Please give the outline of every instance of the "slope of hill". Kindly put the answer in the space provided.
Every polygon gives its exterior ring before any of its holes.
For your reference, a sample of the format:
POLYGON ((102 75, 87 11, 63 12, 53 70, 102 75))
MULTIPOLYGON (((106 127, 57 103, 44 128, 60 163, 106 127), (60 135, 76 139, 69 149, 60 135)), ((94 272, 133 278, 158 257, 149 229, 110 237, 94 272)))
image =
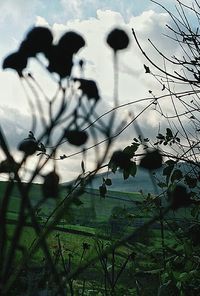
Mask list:
MULTIPOLYGON (((114 207, 129 208, 134 208, 137 202, 142 200, 142 197, 140 193, 130 193, 114 191, 108 191, 104 199, 100 197, 98 189, 86 188, 84 194, 80 198, 80 204, 78 205, 72 204, 69 209, 64 216, 64 219, 70 223, 79 222, 86 222, 87 225, 89 220, 106 221, 110 216, 112 211, 114 207)), ((66 191, 63 185, 60 191, 60 198, 56 199, 47 199, 41 206, 40 216, 42 215, 44 219, 52 212, 55 207, 66 195, 66 191)), ((19 191, 17 190, 17 186, 14 186, 9 203, 8 208, 8 218, 15 218, 19 210, 20 206, 21 197, 19 191)), ((31 202, 33 206, 39 203, 42 197, 42 192, 40 184, 32 184, 30 195, 31 202)), ((3 193, 8 183, 6 182, 0 182, 0 192, 2 193, 0 197, 0 202, 3 195, 3 193)))
MULTIPOLYGON (((138 193, 141 189, 145 194, 149 192, 153 193, 153 188, 151 180, 149 173, 139 168, 135 177, 129 177, 129 180, 124 180, 122 172, 118 171, 114 174, 110 172, 109 176, 112 180, 112 185, 108 187, 109 191, 106 196, 106 200, 100 199, 98 188, 102 183, 103 178, 108 178, 106 173, 96 175, 91 184, 86 189, 86 193, 80 198, 84 205, 79 207, 79 211, 82 211, 82 208, 87 208, 89 213, 92 207, 94 207, 97 214, 101 219, 108 218, 113 208, 118 206, 123 207, 133 207, 133 200, 141 200, 142 196, 138 193)), ((15 214, 19 209, 21 196, 16 186, 14 186, 12 193, 12 197, 9 203, 9 212, 15 214)), ((41 200, 42 196, 41 184, 32 184, 30 193, 31 199, 32 204, 35 205, 41 200)), ((44 216, 48 215, 53 209, 57 203, 60 199, 56 200, 48 199, 43 205, 41 210, 44 216)), ((7 182, 0 181, 0 199, 2 198, 7 182)), ((66 184, 61 184, 60 196, 62 197, 66 196, 66 184)), ((86 213, 84 209, 84 216, 86 213)))
MULTIPOLYGON (((138 166, 137 172, 135 177, 130 176, 127 180, 124 180, 122 172, 118 171, 115 174, 110 172, 109 177, 112 181, 112 185, 108 188, 113 191, 130 192, 138 192, 142 190, 145 193, 153 193, 153 190, 154 191, 152 182, 151 177, 148 171, 141 169, 138 166)), ((107 173, 102 173, 104 174, 97 174, 91 184, 91 188, 95 188, 96 189, 102 184, 102 180, 103 178, 107 178, 107 173)), ((161 174, 161 170, 157 170, 157 175, 161 174)))

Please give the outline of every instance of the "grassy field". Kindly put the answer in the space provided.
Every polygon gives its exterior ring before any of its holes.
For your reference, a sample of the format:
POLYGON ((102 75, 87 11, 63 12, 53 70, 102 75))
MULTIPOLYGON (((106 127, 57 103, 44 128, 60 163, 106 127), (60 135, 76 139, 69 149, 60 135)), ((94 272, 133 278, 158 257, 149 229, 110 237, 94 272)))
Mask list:
MULTIPOLYGON (((112 191, 109 191, 105 199, 100 197, 98 190, 88 188, 84 194, 80 198, 81 202, 79 206, 71 205, 70 209, 57 226, 54 233, 61 233, 63 241, 65 236, 70 236, 70 241, 73 249, 72 241, 77 241, 77 236, 80 241, 79 246, 88 235, 89 240, 96 236, 97 232, 99 235, 99 230, 97 226, 101 226, 107 223, 111 215, 113 208, 117 207, 124 208, 128 208, 135 207, 135 202, 141 200, 141 195, 138 193, 128 193, 112 191), (71 237, 76 236, 74 240, 71 237)), ((21 197, 16 187, 14 187, 8 207, 7 216, 7 220, 9 224, 9 230, 11 235, 15 222, 17 219, 20 206, 21 197)), ((60 196, 57 200, 47 199, 42 205, 38 214, 38 220, 41 225, 45 222, 48 216, 61 201, 65 197, 66 193, 63 187, 61 187, 60 196)), ((32 206, 36 206, 40 202, 42 194, 41 191, 41 186, 38 184, 33 184, 30 193, 32 206)), ((27 227, 25 227, 22 240, 26 246, 30 242, 30 237, 34 239, 34 234, 31 229, 31 225, 28 219, 27 223, 27 227)), ((7 182, 0 182, 0 192, 2 193, 0 197, 2 197, 7 184, 7 182)))
MULTIPOLYGON (((63 218, 57 226, 66 230, 73 230, 79 234, 78 231, 82 231, 84 233, 92 233, 94 234, 107 227, 115 210, 119 212, 120 208, 124 219, 123 211, 129 213, 133 219, 127 223, 127 230, 130 230, 130 226, 132 227, 137 226, 149 219, 152 215, 141 204, 144 200, 145 196, 140 193, 136 192, 135 193, 114 191, 109 190, 104 198, 100 197, 98 189, 85 188, 85 193, 80 198, 80 202, 79 206, 72 204, 66 213, 63 218), (134 223, 130 222, 134 220, 134 223)), ((38 220, 42 225, 54 209, 62 200, 66 195, 66 188, 61 185, 60 196, 57 200, 50 199, 46 200, 39 208, 38 215, 38 220)), ((14 224, 14 221, 17 220, 21 197, 16 187, 14 187, 10 200, 7 213, 7 218, 10 224, 14 224)), ((42 195, 40 184, 32 184, 30 195, 33 207, 40 203, 42 195)), ((167 217, 167 219, 173 220, 186 218, 191 219, 190 209, 181 209, 176 212, 170 212, 167 217)), ((0 192, 3 193, 8 182, 0 182, 0 192)), ((1 199, 2 194, 0 196, 1 199)))
MULTIPOLYGON (((62 266, 61 259, 57 257, 61 249, 63 257, 66 262, 72 260, 72 269, 78 266, 84 262, 97 255, 97 244, 101 243, 104 247, 127 233, 131 232, 147 220, 154 214, 149 212, 141 205, 144 200, 145 196, 140 193, 136 193, 113 191, 108 191, 106 198, 101 198, 97 189, 87 188, 81 197, 79 205, 72 204, 58 225, 56 225, 48 237, 48 245, 55 262, 58 260, 57 264, 62 266), (84 244, 88 244, 88 249, 84 249, 84 244), (118 213, 115 218, 114 212, 118 213)), ((132 292, 132 270, 140 281, 146 280, 153 281, 157 281, 157 274, 151 278, 148 274, 144 274, 140 271, 156 270, 161 263, 162 253, 162 248, 161 233, 158 222, 157 225, 147 231, 133 244, 131 242, 126 246, 118 248, 116 259, 118 268, 122 265, 126 257, 133 251, 137 254, 133 262, 128 262, 126 269, 120 278, 120 283, 130 289, 127 295, 136 295, 135 287, 132 292)), ((12 239, 19 211, 21 198, 18 190, 14 188, 10 201, 7 216, 9 238, 12 239)), ((78 287, 80 281, 86 280, 87 289, 94 280, 95 282, 95 287, 102 284, 103 279, 102 274, 102 270, 100 262, 96 262, 96 265, 91 267, 78 278, 75 284, 78 287)), ((60 192, 60 197, 56 200, 48 199, 40 207, 37 218, 42 228, 48 216, 59 202, 67 195, 65 189, 62 185, 60 192)), ((16 259, 18 262, 23 254, 23 249, 29 249, 33 240, 37 237, 31 223, 28 219, 21 235, 20 246, 16 259)), ((181 251, 180 245, 178 246, 176 237, 166 227, 165 232, 165 244, 169 250, 176 250, 181 251)), ((31 200, 33 207, 37 205, 41 199, 41 186, 38 184, 33 184, 30 192, 31 200)), ((43 252, 40 248, 31 259, 31 264, 39 266, 43 266, 45 261, 43 252)), ((186 217, 190 219, 189 210, 181 210, 176 213, 169 213, 167 222, 186 217)), ((0 192, 3 193, 6 186, 6 182, 0 182, 0 192)), ((93 287, 91 291, 97 289, 93 287)), ((121 295, 125 295, 123 291, 121 295)))

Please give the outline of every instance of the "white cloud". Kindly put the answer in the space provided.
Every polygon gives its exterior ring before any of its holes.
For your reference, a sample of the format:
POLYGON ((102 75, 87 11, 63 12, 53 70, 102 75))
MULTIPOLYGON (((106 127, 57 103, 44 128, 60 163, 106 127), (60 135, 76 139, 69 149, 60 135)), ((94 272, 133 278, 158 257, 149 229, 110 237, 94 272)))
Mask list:
POLYGON ((40 16, 36 16, 36 18, 35 25, 38 26, 42 26, 49 27, 49 24, 45 18, 40 16))
MULTIPOLYGON (((143 63, 137 47, 135 46, 131 32, 131 28, 134 27, 138 33, 138 37, 145 46, 147 46, 147 40, 149 36, 156 37, 156 41, 158 41, 158 36, 163 32, 163 25, 168 20, 166 14, 158 14, 152 11, 144 13, 140 16, 131 18, 129 22, 125 22, 125 21, 120 13, 109 10, 103 11, 98 9, 96 18, 92 18, 85 20, 80 20, 70 21, 65 24, 61 24, 55 23, 52 28, 56 35, 59 36, 66 30, 74 30, 84 35, 87 43, 87 47, 81 51, 80 56, 83 56, 88 62, 86 69, 87 75, 94 78, 98 81, 103 94, 110 96, 112 95, 113 83, 113 67, 112 52, 105 42, 106 36, 113 27, 120 27, 126 30, 130 38, 131 45, 127 51, 120 53, 119 58, 120 59, 119 66, 121 70, 120 79, 120 84, 122 88, 121 93, 125 100, 134 96, 140 95, 144 94, 144 80, 142 79, 143 73, 143 63), (134 73, 134 75, 129 75, 134 73), (124 93, 126 94, 124 98, 124 93)), ((161 42, 162 47, 166 47, 168 40, 165 45, 161 42)))
POLYGON ((30 129, 31 125, 31 119, 29 116, 25 115, 17 108, 12 108, 5 105, 2 105, 0 111, 0 119, 1 117, 0 123, 1 127, 3 130, 6 137, 7 142, 10 148, 11 149, 15 151, 16 150, 19 143, 23 138, 27 137, 28 133, 27 128, 29 127, 30 129))

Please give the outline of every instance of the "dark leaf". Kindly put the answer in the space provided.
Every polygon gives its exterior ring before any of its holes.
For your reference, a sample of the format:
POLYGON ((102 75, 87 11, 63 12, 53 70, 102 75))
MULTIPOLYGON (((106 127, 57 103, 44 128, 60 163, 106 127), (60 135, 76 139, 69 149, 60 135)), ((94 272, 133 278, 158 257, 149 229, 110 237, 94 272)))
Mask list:
POLYGON ((129 166, 123 170, 123 175, 124 179, 128 179, 130 175, 134 177, 135 177, 136 172, 137 170, 137 166, 135 162, 131 161, 130 160, 129 166))
POLYGON ((141 167, 150 170, 154 170, 160 168, 162 165, 162 157, 159 151, 158 150, 154 150, 154 151, 149 152, 141 159, 140 164, 141 167))
POLYGON ((144 64, 145 73, 150 73, 150 68, 144 64))
POLYGON ((1 162, 0 163, 0 173, 10 173, 14 172, 14 173, 19 169, 20 165, 12 159, 13 160, 9 159, 7 159, 1 162))
POLYGON ((101 184, 103 185, 99 186, 99 190, 100 196, 101 197, 105 198, 106 192, 107 194, 107 189, 105 185, 106 184, 101 184))
POLYGON ((156 138, 160 140, 164 140, 165 139, 164 135, 163 135, 159 133, 157 137, 156 138))
POLYGON ((131 158, 135 155, 135 153, 137 150, 139 146, 139 144, 135 143, 134 142, 131 146, 127 146, 123 151, 125 153, 131 158))
POLYGON ((34 134, 32 131, 29 131, 28 137, 31 138, 35 139, 34 134))
POLYGON ((114 174, 117 170, 118 166, 113 162, 109 162, 108 166, 112 171, 114 174))
POLYGON ((121 169, 127 169, 130 165, 131 161, 130 160, 130 156, 126 153, 122 152, 124 151, 119 150, 119 151, 114 152, 109 163, 109 167, 112 168, 113 164, 120 168, 121 169))
POLYGON ((59 193, 59 178, 58 174, 54 171, 52 171, 44 177, 44 183, 42 185, 42 190, 44 198, 57 198, 59 193))
POLYGON ((20 75, 18 76, 22 76, 22 71, 26 68, 27 64, 27 58, 24 56, 19 52, 15 52, 11 54, 4 59, 2 67, 4 69, 9 68, 15 70, 20 75))
POLYGON ((128 47, 129 43, 129 38, 127 34, 123 30, 119 29, 116 28, 109 33, 107 37, 107 43, 116 53, 116 51, 124 49, 128 47))
POLYGON ((84 60, 82 58, 79 62, 79 65, 82 70, 84 65, 84 60))
POLYGON ((71 130, 66 130, 65 132, 65 136, 70 144, 72 144, 76 146, 80 146, 86 143, 86 142, 88 138, 88 136, 86 132, 85 131, 71 130))
POLYGON ((176 180, 180 180, 183 176, 182 172, 180 170, 176 169, 177 170, 174 170, 171 176, 171 182, 174 182, 176 180))
POLYGON ((124 180, 128 179, 130 174, 129 169, 124 169, 123 172, 123 176, 124 180))
POLYGON ((192 202, 190 198, 190 196, 187 192, 187 188, 181 185, 176 185, 174 189, 168 194, 170 198, 171 202, 171 206, 173 210, 176 210, 182 207, 186 207, 190 206, 192 202))
POLYGON ((173 134, 171 130, 172 129, 167 128, 166 131, 166 137, 169 139, 173 138, 173 134))
POLYGON ((61 161, 62 160, 68 157, 64 154, 60 156, 61 161))
POLYGON ((191 177, 187 175, 185 176, 185 180, 186 184, 190 187, 188 188, 195 188, 197 185, 197 179, 193 177, 191 177))
POLYGON ((93 100, 98 101, 100 97, 99 94, 97 86, 95 81, 91 80, 82 79, 76 78, 74 78, 75 83, 77 80, 80 84, 79 89, 81 89, 84 95, 85 95, 89 98, 87 99, 95 99, 93 100))
POLYGON ((130 169, 130 175, 134 177, 135 177, 137 170, 137 166, 135 162, 131 162, 130 169))

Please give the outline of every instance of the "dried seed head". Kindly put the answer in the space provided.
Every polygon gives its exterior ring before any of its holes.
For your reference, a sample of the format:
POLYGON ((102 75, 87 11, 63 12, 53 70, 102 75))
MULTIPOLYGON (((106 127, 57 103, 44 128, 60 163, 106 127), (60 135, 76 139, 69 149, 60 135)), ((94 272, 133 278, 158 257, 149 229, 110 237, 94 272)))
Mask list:
POLYGON ((124 30, 118 29, 116 28, 109 33, 107 37, 107 43, 116 53, 116 51, 124 49, 128 47, 129 43, 129 38, 127 34, 126 34, 124 30))

